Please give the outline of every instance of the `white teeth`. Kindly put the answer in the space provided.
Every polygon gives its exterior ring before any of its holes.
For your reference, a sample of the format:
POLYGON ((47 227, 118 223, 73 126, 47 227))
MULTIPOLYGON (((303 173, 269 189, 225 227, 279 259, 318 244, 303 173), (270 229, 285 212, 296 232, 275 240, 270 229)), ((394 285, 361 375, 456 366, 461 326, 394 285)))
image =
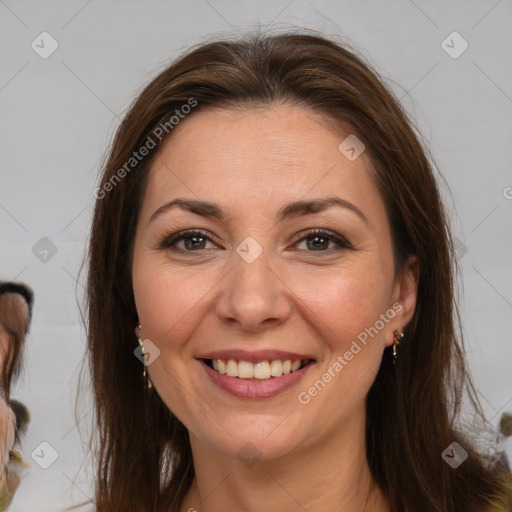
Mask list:
POLYGON ((227 364, 226 368, 226 372, 228 376, 233 377, 238 377, 238 365, 235 361, 230 359, 227 364))
POLYGON ((280 360, 273 360, 270 364, 270 370, 271 376, 276 377, 280 377, 283 373, 282 368, 282 364, 280 360))
POLYGON ((269 379, 271 376, 270 365, 268 361, 265 361, 254 364, 254 373, 253 377, 257 379, 269 379))
POLYGON ((240 378, 244 378, 249 379, 253 378, 254 373, 253 370, 254 366, 253 363, 246 361, 240 361, 238 364, 238 377, 240 378))
POLYGON ((226 374, 230 377, 237 377, 243 379, 254 379, 265 380, 274 377, 279 377, 299 370, 302 364, 302 360, 281 360, 263 361, 256 363, 242 360, 238 362, 230 358, 226 363, 220 359, 214 359, 212 362, 213 368, 221 374, 226 374))

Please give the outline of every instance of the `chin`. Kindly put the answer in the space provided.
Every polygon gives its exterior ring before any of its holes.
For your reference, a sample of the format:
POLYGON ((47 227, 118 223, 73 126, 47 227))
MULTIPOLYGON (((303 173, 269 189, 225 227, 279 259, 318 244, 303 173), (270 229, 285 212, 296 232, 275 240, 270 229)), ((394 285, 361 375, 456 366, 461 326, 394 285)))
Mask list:
MULTIPOLYGON (((295 431, 288 426, 284 429, 282 424, 283 418, 276 420, 275 416, 271 420, 267 418, 259 420, 253 417, 251 422, 251 418, 240 419, 236 427, 231 423, 226 423, 225 427, 227 431, 213 436, 211 431, 204 431, 197 435, 191 434, 191 437, 195 437, 200 444, 206 444, 225 457, 240 459, 243 463, 246 458, 253 460, 274 461, 295 453, 298 446, 304 447, 307 441, 307 432, 295 431)), ((211 424, 206 427, 211 429, 211 424)))

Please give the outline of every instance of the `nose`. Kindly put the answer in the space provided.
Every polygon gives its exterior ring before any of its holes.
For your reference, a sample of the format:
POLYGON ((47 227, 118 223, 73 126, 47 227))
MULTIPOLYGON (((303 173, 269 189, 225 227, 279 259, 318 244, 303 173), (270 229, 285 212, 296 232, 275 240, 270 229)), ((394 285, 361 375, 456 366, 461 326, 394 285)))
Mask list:
POLYGON ((270 267, 268 258, 265 251, 254 261, 249 263, 235 253, 233 268, 222 281, 223 286, 217 298, 216 309, 218 318, 223 322, 232 325, 236 324, 242 330, 257 332, 272 326, 277 326, 283 323, 290 316, 292 305, 290 290, 280 278, 278 272, 270 267))

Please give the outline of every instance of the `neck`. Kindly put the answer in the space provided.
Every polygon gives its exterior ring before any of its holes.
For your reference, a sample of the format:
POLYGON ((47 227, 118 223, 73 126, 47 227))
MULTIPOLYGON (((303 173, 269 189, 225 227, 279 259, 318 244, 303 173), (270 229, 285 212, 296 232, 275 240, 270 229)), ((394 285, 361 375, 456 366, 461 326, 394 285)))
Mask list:
POLYGON ((364 422, 357 421, 354 425, 338 428, 333 437, 319 441, 309 440, 306 446, 296 448, 284 456, 271 460, 261 460, 251 467, 246 467, 237 459, 228 458, 191 436, 191 442, 194 459, 195 478, 181 507, 181 512, 223 512, 227 510, 243 510, 249 512, 258 512, 270 510, 290 511, 319 510, 342 512, 389 512, 390 508, 382 492, 374 482, 367 463, 364 430, 364 422))

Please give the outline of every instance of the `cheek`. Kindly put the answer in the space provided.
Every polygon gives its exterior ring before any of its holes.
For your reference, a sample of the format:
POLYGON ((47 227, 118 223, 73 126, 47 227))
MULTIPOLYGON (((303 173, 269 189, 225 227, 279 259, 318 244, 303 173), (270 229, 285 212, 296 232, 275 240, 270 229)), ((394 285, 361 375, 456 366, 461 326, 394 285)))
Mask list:
POLYGON ((364 400, 378 373, 385 344, 387 324, 382 318, 389 320, 391 316, 386 317, 389 305, 386 285, 387 281, 378 279, 379 272, 355 272, 341 275, 336 278, 316 279, 316 289, 303 286, 297 296, 310 297, 304 303, 303 311, 309 311, 308 317, 316 334, 320 334, 321 341, 326 349, 324 360, 320 361, 321 372, 306 380, 300 390, 301 394, 297 398, 300 406, 312 416, 325 418, 322 428, 336 430, 343 419, 349 417, 364 404, 364 400))
MULTIPOLYGON (((352 341, 358 338, 360 334, 373 327, 389 307, 389 301, 391 286, 390 279, 385 267, 376 263, 370 265, 346 266, 330 270, 322 274, 317 273, 308 277, 296 275, 294 283, 290 286, 298 296, 297 307, 302 307, 302 315, 310 319, 316 330, 322 333, 323 340, 327 341, 333 352, 345 351, 352 341)), ((386 323, 378 322, 378 334, 374 334, 371 339, 375 340, 383 338, 386 332, 386 323)), ((360 338, 364 340, 364 334, 360 338)))
POLYGON ((185 342, 194 321, 204 305, 208 302, 209 294, 213 293, 217 273, 204 271, 198 268, 170 268, 160 261, 156 263, 143 255, 138 258, 134 258, 133 275, 133 284, 136 307, 143 330, 144 337, 150 339, 159 346, 160 350, 176 350, 180 348, 180 339, 185 342))

